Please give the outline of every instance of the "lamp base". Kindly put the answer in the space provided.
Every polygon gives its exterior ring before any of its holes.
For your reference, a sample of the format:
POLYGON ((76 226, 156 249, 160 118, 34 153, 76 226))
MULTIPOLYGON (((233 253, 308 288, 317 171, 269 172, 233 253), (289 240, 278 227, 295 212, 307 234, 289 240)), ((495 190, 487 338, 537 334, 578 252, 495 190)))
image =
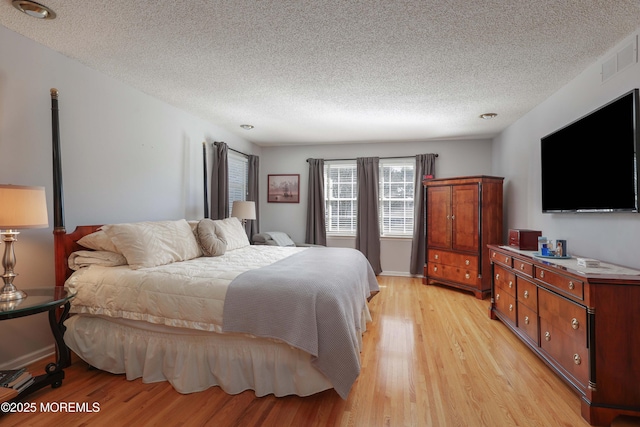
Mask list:
POLYGON ((0 293, 0 302, 3 302, 20 300, 27 297, 27 294, 24 292, 19 290, 12 285, 5 285, 0 293))

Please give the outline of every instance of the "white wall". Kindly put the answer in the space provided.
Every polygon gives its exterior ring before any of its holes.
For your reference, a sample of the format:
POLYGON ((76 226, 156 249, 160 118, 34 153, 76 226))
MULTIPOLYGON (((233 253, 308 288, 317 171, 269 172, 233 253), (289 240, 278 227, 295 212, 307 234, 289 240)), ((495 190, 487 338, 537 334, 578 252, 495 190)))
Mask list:
MULTIPOLYGON (((502 133, 493 143, 493 174, 505 176, 505 231, 509 228, 528 228, 540 230, 548 237, 555 239, 567 239, 570 253, 594 258, 640 269, 640 214, 616 213, 545 214, 541 213, 540 164, 540 138, 560 128, 634 88, 640 87, 640 67, 637 63, 624 69, 605 82, 601 82, 601 63, 637 37, 637 30, 573 80, 502 133)), ((604 169, 593 172, 606 174, 608 169, 616 165, 593 165, 604 169)), ((601 148, 606 151, 606 141, 601 148)))
MULTIPOLYGON (((71 231, 76 225, 181 218, 195 219, 203 217, 202 141, 225 140, 231 147, 247 153, 260 154, 259 148, 226 132, 211 124, 146 95, 0 26, 0 183, 46 186, 50 225, 48 229, 23 230, 16 245, 16 271, 19 275, 14 282, 19 288, 53 287, 53 220, 50 88, 58 88, 60 95, 60 127, 67 231, 71 231)), ((19 365, 52 351, 53 342, 45 314, 0 322, 0 368, 19 365)))
MULTIPOLYGON (((260 159, 261 192, 260 198, 261 231, 286 231, 294 241, 304 242, 306 225, 308 174, 307 158, 322 158, 326 159, 353 158, 367 156, 411 156, 424 153, 439 153, 436 163, 436 177, 441 178, 466 175, 491 175, 491 140, 470 140, 465 141, 394 142, 390 143, 371 143, 301 146, 288 146, 264 148, 260 159), (301 195, 299 204, 283 203, 266 203, 267 174, 300 174, 300 183, 301 195)), ((381 242, 381 261, 383 274, 399 274, 408 275, 411 249, 411 239, 383 238, 381 242)), ((355 247, 354 238, 328 238, 328 246, 355 247)))

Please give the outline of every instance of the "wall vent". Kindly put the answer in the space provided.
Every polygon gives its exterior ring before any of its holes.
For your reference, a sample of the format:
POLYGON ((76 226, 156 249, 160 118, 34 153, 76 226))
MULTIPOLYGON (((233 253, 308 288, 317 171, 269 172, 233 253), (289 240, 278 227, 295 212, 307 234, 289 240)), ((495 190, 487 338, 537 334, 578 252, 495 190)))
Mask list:
POLYGON ((619 72, 632 65, 638 62, 638 52, 637 47, 638 37, 637 35, 633 37, 631 42, 625 46, 614 55, 604 61, 601 65, 601 72, 602 82, 605 82, 619 72))

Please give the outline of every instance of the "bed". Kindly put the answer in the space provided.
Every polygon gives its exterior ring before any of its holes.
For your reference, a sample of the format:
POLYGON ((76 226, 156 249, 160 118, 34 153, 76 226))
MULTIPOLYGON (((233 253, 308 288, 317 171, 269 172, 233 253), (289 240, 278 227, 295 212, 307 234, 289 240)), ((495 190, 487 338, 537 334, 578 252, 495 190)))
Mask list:
POLYGON ((179 393, 194 393, 217 385, 230 395, 252 389, 258 397, 270 394, 306 396, 332 388, 345 400, 359 374, 362 337, 371 318, 367 298, 378 291, 377 279, 367 260, 359 251, 343 248, 258 246, 249 244, 245 231, 237 219, 188 221, 184 220, 79 226, 71 233, 65 232, 57 115, 57 94, 52 91, 54 174, 54 233, 56 286, 65 286, 74 291, 70 318, 65 321, 65 341, 71 350, 93 367, 145 382, 168 381, 179 393))

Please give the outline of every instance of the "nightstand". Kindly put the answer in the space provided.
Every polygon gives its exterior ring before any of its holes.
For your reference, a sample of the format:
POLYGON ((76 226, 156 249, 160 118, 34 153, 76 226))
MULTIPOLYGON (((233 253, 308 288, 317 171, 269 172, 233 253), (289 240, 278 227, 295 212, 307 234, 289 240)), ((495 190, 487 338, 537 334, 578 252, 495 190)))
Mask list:
POLYGON ((45 374, 36 376, 33 384, 24 390, 12 400, 20 400, 32 393, 48 385, 56 388, 60 386, 64 377, 63 368, 70 366, 70 352, 63 339, 65 328, 63 324, 69 313, 70 301, 76 294, 65 288, 52 287, 37 289, 24 289, 28 297, 21 300, 0 303, 0 321, 28 316, 39 313, 48 312, 50 328, 55 340, 56 348, 56 362, 48 364, 45 368, 45 374))

